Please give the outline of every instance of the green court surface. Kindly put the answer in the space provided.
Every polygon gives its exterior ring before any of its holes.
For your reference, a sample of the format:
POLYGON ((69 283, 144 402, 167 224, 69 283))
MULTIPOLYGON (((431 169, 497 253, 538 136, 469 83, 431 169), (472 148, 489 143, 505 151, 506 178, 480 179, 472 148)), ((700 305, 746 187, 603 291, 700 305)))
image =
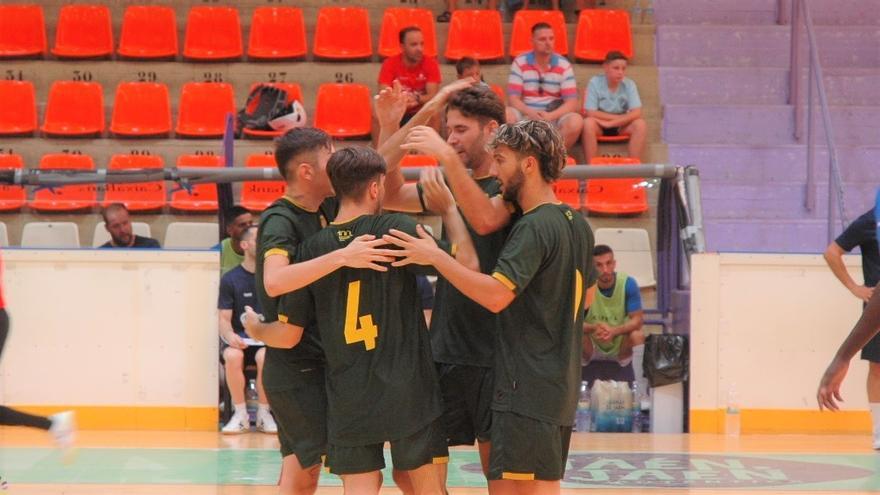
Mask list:
MULTIPOLYGON (((710 488, 797 490, 862 491, 880 490, 880 455, 705 454, 663 453, 571 452, 563 487, 570 488, 710 488)), ((58 450, 42 448, 1 448, 0 453, 0 477, 11 486, 18 484, 148 484, 249 485, 274 485, 278 478, 280 458, 276 450, 255 449, 241 450, 174 449, 82 448, 65 464, 58 450)), ((455 451, 451 455, 448 486, 453 487, 485 487, 476 451, 455 451)), ((325 473, 321 481, 324 486, 341 486, 339 478, 325 473)), ((390 473, 386 468, 385 483, 392 483, 390 473)))

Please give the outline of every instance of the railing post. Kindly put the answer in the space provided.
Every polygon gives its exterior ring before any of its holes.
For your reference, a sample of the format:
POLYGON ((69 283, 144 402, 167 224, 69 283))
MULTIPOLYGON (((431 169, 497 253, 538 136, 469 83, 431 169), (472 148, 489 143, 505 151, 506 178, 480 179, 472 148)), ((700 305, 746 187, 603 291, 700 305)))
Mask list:
MULTIPOLYGON (((806 103, 807 109, 807 173, 805 206, 808 212, 813 212, 815 208, 815 169, 814 164, 815 142, 813 102, 814 70, 813 62, 811 57, 808 67, 807 90, 807 99, 806 103)), ((831 176, 829 176, 829 181, 831 180, 831 176)))
POLYGON ((789 104, 794 106, 794 137, 798 142, 802 142, 802 112, 800 106, 800 65, 799 28, 801 23, 800 8, 801 0, 791 0, 790 61, 790 69, 789 100, 789 104))

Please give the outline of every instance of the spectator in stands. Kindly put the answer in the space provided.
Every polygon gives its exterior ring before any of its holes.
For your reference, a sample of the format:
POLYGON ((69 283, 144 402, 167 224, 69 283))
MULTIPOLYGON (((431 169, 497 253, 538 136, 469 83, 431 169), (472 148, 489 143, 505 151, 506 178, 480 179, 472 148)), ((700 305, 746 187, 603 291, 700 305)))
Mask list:
POLYGON ((647 127, 641 111, 642 105, 635 82, 625 76, 628 61, 625 55, 618 51, 609 51, 603 63, 604 74, 595 76, 590 80, 586 90, 584 106, 586 117, 583 124, 582 146, 587 162, 597 154, 599 136, 617 136, 623 134, 630 136, 628 147, 629 157, 641 158, 646 139, 647 127))
POLYGON ((399 31, 399 38, 401 53, 396 56, 386 58, 381 67, 379 75, 379 83, 380 89, 390 88, 395 80, 399 81, 402 87, 407 92, 407 108, 402 120, 401 125, 408 121, 418 110, 438 92, 441 79, 439 66, 435 58, 425 56, 423 52, 424 38, 422 31, 418 27, 410 26, 399 31))
POLYGON ((490 87, 484 80, 481 73, 481 67, 479 61, 471 57, 463 57, 455 64, 457 75, 457 79, 462 79, 471 78, 479 82, 475 85, 481 86, 490 87))
POLYGON ((571 63, 563 56, 553 52, 555 37, 553 29, 549 24, 541 22, 534 25, 532 29, 532 51, 520 55, 512 62, 507 89, 508 96, 507 119, 508 123, 513 123, 524 119, 543 120, 554 124, 564 139, 566 148, 572 147, 580 137, 583 124, 583 120, 577 112, 577 87, 571 63))
POLYGON ((639 287, 634 278, 616 271, 616 262, 612 249, 606 245, 595 245, 593 252, 593 259, 598 276, 597 287, 593 295, 584 324, 583 354, 585 362, 593 359, 617 361, 621 366, 628 366, 632 359, 634 346, 644 344, 645 338, 642 331, 643 321, 643 312, 639 287))
POLYGON ((129 212, 123 203, 114 203, 107 206, 101 213, 104 221, 104 226, 112 239, 99 247, 103 248, 161 248, 160 244, 156 239, 134 235, 129 212))
POLYGON ((253 215, 245 208, 236 204, 228 210, 225 215, 226 224, 225 227, 226 234, 229 236, 220 243, 221 257, 221 277, 244 261, 244 251, 241 245, 241 236, 253 223, 253 215))
POLYGON ((262 383, 262 375, 266 348, 262 345, 249 345, 244 341, 247 337, 240 319, 245 307, 249 306, 259 313, 259 302, 255 295, 256 240, 257 226, 250 224, 244 228, 239 240, 244 256, 242 263, 233 268, 221 278, 218 302, 219 318, 219 328, 226 379, 234 409, 233 416, 222 429, 223 434, 236 434, 250 431, 250 423, 245 400, 245 381, 244 368, 249 365, 257 365, 257 389, 259 403, 256 422, 258 431, 269 433, 277 433, 277 427, 270 413, 262 383))
MULTIPOLYGON (((436 20, 440 23, 446 23, 450 21, 452 12, 457 11, 457 0, 446 0, 447 7, 444 12, 437 16, 436 20)), ((497 0, 487 0, 487 4, 485 8, 489 10, 497 10, 497 0)))

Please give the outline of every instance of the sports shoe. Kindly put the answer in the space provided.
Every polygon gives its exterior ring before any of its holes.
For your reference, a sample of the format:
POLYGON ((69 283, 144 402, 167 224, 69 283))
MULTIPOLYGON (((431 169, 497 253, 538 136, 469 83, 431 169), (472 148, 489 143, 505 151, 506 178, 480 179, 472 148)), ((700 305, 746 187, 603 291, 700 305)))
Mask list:
POLYGON ((227 424, 221 430, 222 434, 229 434, 229 435, 246 433, 250 431, 250 422, 247 413, 242 414, 235 412, 227 424))
POLYGON ((72 411, 65 411, 48 417, 51 422, 49 431, 58 446, 65 451, 69 451, 72 447, 75 440, 75 432, 76 428, 75 419, 75 413, 72 411))
POLYGON ((278 430, 274 419, 268 410, 264 410, 259 412, 258 410, 256 424, 257 422, 257 430, 263 433, 272 434, 276 434, 278 430))

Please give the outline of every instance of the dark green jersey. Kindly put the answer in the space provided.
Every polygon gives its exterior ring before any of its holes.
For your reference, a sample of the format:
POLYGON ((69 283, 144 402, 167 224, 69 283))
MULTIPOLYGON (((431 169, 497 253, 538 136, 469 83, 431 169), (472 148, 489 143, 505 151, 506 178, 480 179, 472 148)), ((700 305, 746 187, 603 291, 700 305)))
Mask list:
POLYGON ((584 297, 585 290, 593 281, 592 252, 594 241, 591 229, 581 215, 563 204, 543 204, 524 214, 513 227, 492 275, 516 293, 516 297, 506 309, 499 313, 500 329, 494 370, 495 390, 493 409, 512 412, 555 424, 569 426, 573 424, 581 375, 582 332, 584 297))
MULTIPOLYGON (((434 306, 431 319, 430 333, 434 360, 441 363, 489 367, 493 366, 497 316, 465 296, 441 277, 437 280, 434 306)), ((509 226, 487 235, 478 235, 466 220, 465 221, 479 259, 481 272, 491 273, 510 230, 509 226)), ((476 180, 477 184, 490 198, 500 195, 500 180, 491 176, 476 180)))
MULTIPOLYGON (((328 439, 333 444, 344 446, 362 446, 403 438, 417 432, 438 417, 442 410, 439 388, 431 355, 429 338, 417 288, 416 274, 429 272, 430 268, 412 265, 403 268, 392 268, 385 272, 363 269, 342 268, 303 289, 284 296, 281 314, 287 317, 289 322, 298 326, 317 328, 326 360, 328 407, 328 439)), ((301 245, 297 255, 297 261, 308 260, 346 246, 352 239, 365 234, 381 236, 393 228, 416 235, 416 222, 405 214, 364 215, 345 223, 331 225, 301 245)))
MULTIPOLYGON (((272 203, 261 215, 259 229, 255 278, 257 294, 264 317, 269 322, 276 321, 279 298, 272 298, 266 293, 263 278, 264 261, 269 256, 277 254, 286 256, 292 261, 299 245, 307 238, 317 233, 334 218, 338 208, 338 204, 334 197, 324 201, 317 211, 310 211, 298 205, 285 196, 272 203)), ((290 380, 291 374, 296 374, 304 366, 311 366, 324 359, 314 331, 306 331, 300 344, 292 349, 267 348, 265 360, 263 381, 266 388, 276 390, 294 386, 290 380)))

